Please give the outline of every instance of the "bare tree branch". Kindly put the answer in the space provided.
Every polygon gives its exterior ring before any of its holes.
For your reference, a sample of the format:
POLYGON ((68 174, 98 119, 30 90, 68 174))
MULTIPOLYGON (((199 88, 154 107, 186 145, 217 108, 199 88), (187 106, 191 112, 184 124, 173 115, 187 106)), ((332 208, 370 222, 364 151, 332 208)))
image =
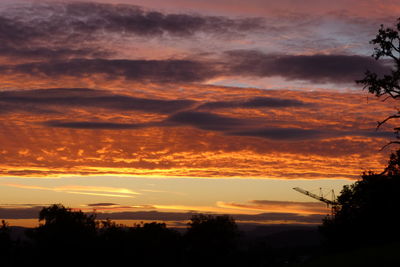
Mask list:
POLYGON ((376 128, 376 129, 381 128, 379 127, 388 121, 392 119, 400 118, 400 114, 395 114, 397 115, 392 115, 388 117, 382 121, 378 122, 380 121, 377 122, 378 124, 376 128))

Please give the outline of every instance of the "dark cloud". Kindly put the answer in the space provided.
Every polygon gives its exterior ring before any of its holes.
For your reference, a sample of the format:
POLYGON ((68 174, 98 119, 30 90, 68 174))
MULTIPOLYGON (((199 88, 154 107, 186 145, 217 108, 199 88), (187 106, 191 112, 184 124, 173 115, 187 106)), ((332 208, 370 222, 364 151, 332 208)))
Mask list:
POLYGON ((218 33, 244 31, 249 31, 255 29, 263 28, 263 20, 255 18, 233 19, 217 16, 205 16, 189 14, 166 14, 155 11, 148 11, 136 6, 126 5, 116 5, 89 3, 70 3, 65 5, 65 13, 61 15, 68 18, 73 18, 71 24, 73 28, 78 31, 90 32, 104 30, 114 32, 119 32, 130 33, 140 35, 156 35, 167 34, 181 36, 193 35, 197 32, 207 32, 218 33), (85 22, 78 18, 86 18, 85 22))
POLYGON ((268 118, 248 119, 250 118, 237 118, 225 116, 207 112, 189 111, 183 111, 171 115, 168 119, 163 122, 160 122, 159 126, 190 126, 205 130, 220 131, 227 135, 243 136, 258 137, 276 141, 295 141, 314 140, 332 138, 336 138, 348 136, 358 136, 383 138, 394 137, 392 132, 368 130, 355 130, 325 129, 308 129, 289 127, 261 127, 261 125, 268 123, 268 118))
POLYGON ((149 127, 157 127, 190 126, 205 130, 222 131, 228 131, 246 126, 247 120, 238 119, 205 112, 187 111, 179 112, 172 115, 164 121, 151 122, 147 123, 122 123, 95 121, 65 121, 53 120, 42 122, 42 125, 50 127, 81 129, 107 129, 111 130, 132 129, 139 129, 149 127))
POLYGON ((62 128, 81 129, 89 129, 96 130, 100 129, 111 130, 119 130, 134 129, 138 129, 146 127, 149 127, 150 124, 134 124, 122 123, 104 122, 82 121, 60 121, 55 120, 51 121, 47 121, 42 123, 42 125, 50 127, 62 128))
POLYGON ((326 206, 327 205, 321 202, 303 202, 289 201, 285 201, 267 200, 253 200, 249 202, 252 204, 267 205, 282 206, 286 206, 299 205, 309 207, 316 207, 318 208, 322 206, 326 206))
MULTIPOLYGON (((55 27, 52 31, 42 23, 37 23, 37 21, 24 21, 14 17, 6 18, 0 15, 0 56, 5 56, 13 58, 20 58, 24 59, 28 58, 35 59, 50 59, 76 57, 99 57, 108 56, 112 53, 98 47, 92 45, 83 48, 78 46, 76 40, 73 42, 69 42, 64 39, 68 38, 68 33, 64 32, 64 36, 63 40, 59 40, 61 36, 57 36, 55 27)), ((58 28, 65 30, 65 28, 58 28)))
MULTIPOLYGON (((0 67, 0 73, 16 72, 38 76, 44 75, 54 77, 65 75, 76 77, 83 77, 88 75, 103 74, 111 78, 123 77, 130 80, 154 82, 201 82, 220 76, 270 77, 280 76, 290 80, 302 80, 323 83, 352 83, 356 80, 362 78, 366 69, 380 73, 386 72, 391 68, 369 57, 354 55, 287 55, 267 54, 254 50, 236 50, 226 52, 223 57, 224 66, 220 65, 221 59, 208 62, 200 62, 193 59, 189 60, 105 60, 114 53, 102 47, 112 47, 106 44, 114 35, 123 38, 124 36, 137 35, 145 37, 172 36, 187 38, 198 33, 210 33, 215 37, 229 35, 245 34, 250 31, 262 29, 266 31, 271 30, 277 22, 271 21, 268 27, 263 19, 255 18, 238 19, 218 16, 205 16, 193 14, 168 14, 130 5, 117 5, 79 2, 77 3, 38 3, 5 9, 0 14, 0 55, 11 57, 43 59, 52 61, 0 67)), ((278 19, 289 23, 283 27, 277 27, 273 32, 298 30, 292 23, 301 24, 300 28, 309 27, 321 21, 319 19, 299 17, 278 19)), ((230 103, 215 103, 213 107, 230 105, 230 103)), ((250 108, 253 103, 232 103, 232 105, 249 105, 250 108)))
POLYGON ((321 223, 321 221, 325 216, 326 215, 314 214, 308 215, 304 215, 293 213, 281 213, 275 212, 277 213, 263 213, 255 215, 234 215, 235 220, 248 221, 258 221, 262 222, 269 221, 290 221, 308 223, 321 223))
POLYGON ((136 110, 147 112, 162 113, 171 113, 191 107, 196 102, 189 100, 166 100, 141 98, 120 94, 116 94, 103 90, 98 90, 82 88, 55 88, 51 89, 24 90, 18 91, 8 91, 0 92, 0 106, 4 107, 3 111, 22 110, 36 110, 44 112, 51 112, 50 108, 62 106, 65 107, 76 107, 85 108, 89 107, 102 108, 121 111, 136 110))
POLYGON ((45 37, 70 35, 75 38, 97 34, 102 35, 106 32, 147 36, 156 36, 167 34, 174 36, 189 36, 201 32, 225 34, 230 33, 244 32, 264 28, 264 21, 259 18, 241 18, 235 19, 219 16, 206 16, 191 14, 168 14, 156 11, 146 10, 140 7, 131 5, 119 5, 84 2, 74 3, 53 3, 25 5, 3 11, 0 15, 0 21, 1 29, 5 31, 0 34, 0 40, 17 43, 24 41, 30 41, 45 37))
POLYGON ((66 3, 46 3, 22 4, 0 10, 0 56, 24 59, 62 59, 87 57, 92 58, 106 57, 112 55, 112 51, 104 48, 106 43, 112 40, 117 35, 119 39, 129 36, 139 36, 151 38, 155 37, 170 36, 182 38, 187 38, 198 33, 212 34, 216 37, 241 34, 264 27, 264 21, 259 18, 232 18, 217 16, 205 16, 193 14, 168 14, 156 11, 146 10, 140 7, 131 5, 119 5, 84 2, 66 3))
POLYGON ((139 220, 170 221, 175 221, 188 220, 193 215, 197 213, 164 212, 152 211, 128 211, 126 212, 101 213, 97 214, 99 219, 104 219, 109 218, 115 220, 139 220))
POLYGON ((77 48, 75 49, 71 48, 53 47, 55 48, 47 47, 34 47, 12 46, 8 46, 5 44, 0 44, 0 56, 5 56, 13 58, 19 58, 24 59, 28 58, 33 59, 44 59, 48 60, 61 59, 67 59, 71 57, 103 57, 110 56, 112 53, 102 49, 93 47, 89 48, 77 48))
MULTIPOLYGON (((252 51, 232 51, 226 53, 225 64, 217 60, 204 61, 171 59, 159 60, 137 60, 76 58, 65 60, 54 60, 46 62, 37 62, 15 65, 6 65, 0 66, 0 73, 6 74, 11 73, 20 73, 38 77, 58 77, 62 76, 83 77, 100 74, 110 79, 123 78, 136 81, 162 83, 180 83, 203 82, 220 76, 266 77, 280 76, 290 80, 301 80, 320 83, 353 83, 364 76, 364 72, 368 69, 379 74, 390 72, 390 66, 369 57, 354 55, 272 55, 250 50, 252 51)), ((264 106, 294 106, 302 104, 294 100, 260 98, 262 97, 240 102, 227 102, 223 101, 207 104, 203 107, 211 108, 236 106, 250 108, 264 106)))
POLYGON ((331 132, 323 131, 315 129, 290 128, 260 128, 258 129, 254 129, 243 131, 239 131, 230 133, 231 135, 246 136, 251 136, 264 138, 273 140, 282 141, 298 141, 312 139, 321 139, 330 136, 331 132))
POLYGON ((29 104, 21 106, 17 106, 13 104, 6 103, 2 102, 0 98, 0 115, 15 112, 21 112, 33 114, 63 114, 60 112, 52 109, 40 108, 33 105, 29 105, 29 104))
POLYGON ((329 129, 321 130, 315 129, 289 128, 275 128, 259 128, 242 131, 230 132, 226 134, 232 135, 243 136, 250 136, 259 137, 272 140, 281 141, 297 141, 310 140, 332 138, 336 138, 348 136, 360 136, 364 137, 387 138, 393 138, 394 134, 391 132, 383 131, 379 131, 369 130, 371 131, 363 130, 352 131, 329 129))
POLYGON ((324 214, 330 211, 327 209, 326 204, 321 202, 307 202, 285 201, 261 200, 253 200, 243 204, 239 203, 221 203, 223 206, 228 207, 243 209, 258 210, 269 211, 269 212, 286 210, 286 212, 295 213, 303 213, 305 212, 309 214, 324 214))
MULTIPOLYGON (((152 127, 164 127, 189 126, 204 130, 219 131, 226 135, 257 137, 275 141, 290 142, 294 142, 312 140, 319 140, 331 138, 339 138, 349 136, 355 136, 379 138, 394 138, 393 132, 356 129, 358 130, 334 129, 309 129, 289 127, 261 127, 268 123, 268 118, 262 118, 254 119, 230 117, 212 113, 188 110, 173 113, 166 120, 143 123, 125 123, 101 121, 73 121, 51 120, 42 122, 42 125, 50 127, 78 129, 89 129, 130 130, 152 127)), ((155 111, 156 109, 147 108, 140 108, 145 111, 155 111)), ((115 105, 119 105, 116 101, 115 105)), ((79 103, 83 106, 85 104, 79 103)))
POLYGON ((301 101, 293 99, 287 99, 268 97, 256 97, 249 99, 245 100, 233 101, 223 101, 209 102, 199 106, 199 109, 207 109, 230 108, 265 108, 263 107, 276 108, 295 107, 304 106, 308 106, 312 105, 301 101))
POLYGON ((166 121, 173 124, 193 126, 202 129, 207 130, 224 131, 231 130, 246 125, 246 120, 235 118, 228 117, 206 112, 187 111, 181 112, 174 114, 166 121))
POLYGON ((39 213, 43 207, 42 207, 36 206, 38 207, 25 207, 21 208, 13 207, 15 208, 7 207, 0 207, 0 218, 5 219, 37 219, 39 214, 39 213))
POLYGON ((378 138, 386 138, 391 139, 395 138, 395 134, 394 132, 371 130, 369 131, 357 131, 349 132, 348 135, 351 136, 360 136, 378 138))
POLYGON ((92 207, 100 207, 98 206, 102 207, 109 206, 115 206, 120 204, 110 203, 90 203, 92 204, 87 204, 87 206, 92 207))
POLYGON ((214 67, 201 62, 186 60, 118 60, 96 59, 73 59, 64 61, 39 62, 16 65, 0 66, 0 72, 7 73, 21 73, 36 76, 58 77, 62 76, 85 77, 89 75, 101 74, 105 75, 109 78, 116 78, 121 77, 130 80, 149 82, 171 82, 175 83, 184 82, 198 82, 206 80, 216 76, 216 72, 214 67))
POLYGON ((2 45, 6 44, 7 45, 13 45, 24 42, 33 38, 38 35, 32 27, 21 22, 13 19, 6 18, 0 15, 0 41, 2 45))
POLYGON ((238 50, 226 52, 227 61, 230 66, 229 70, 232 75, 250 76, 263 77, 280 76, 290 80, 304 80, 322 83, 328 82, 335 83, 354 83, 355 80, 362 78, 364 73, 367 69, 380 74, 386 73, 390 71, 390 67, 370 57, 355 55, 283 55, 265 54, 261 52, 253 50, 238 50))

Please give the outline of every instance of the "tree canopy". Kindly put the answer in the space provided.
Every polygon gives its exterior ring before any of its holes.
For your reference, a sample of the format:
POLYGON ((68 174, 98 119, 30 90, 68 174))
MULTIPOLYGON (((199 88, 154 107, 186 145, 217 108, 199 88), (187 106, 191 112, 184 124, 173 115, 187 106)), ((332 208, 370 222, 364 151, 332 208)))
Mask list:
MULTIPOLYGON (((400 235, 400 230, 398 226, 397 213, 400 202, 398 197, 400 193, 400 149, 391 154, 387 167, 382 173, 367 172, 362 175, 360 180, 351 185, 344 187, 337 199, 337 205, 333 207, 333 215, 325 218, 320 229, 325 238, 327 244, 334 247, 340 247, 357 246, 365 244, 399 241, 400 235)), ((382 97, 396 99, 400 99, 400 20, 398 18, 396 28, 385 28, 382 24, 375 38, 370 42, 375 46, 373 54, 376 60, 389 60, 392 67, 391 72, 383 74, 366 71, 364 79, 356 81, 364 85, 364 89, 368 89, 369 93, 373 94, 378 97, 382 97)), ((378 127, 390 120, 400 118, 400 110, 395 114, 390 116, 378 123, 378 127)), ((394 130, 399 138, 400 128, 395 126, 394 130)), ((400 143, 397 139, 389 143, 400 143)))
MULTIPOLYGON (((366 89, 372 94, 378 97, 384 97, 384 101, 389 98, 396 99, 400 99, 400 23, 400 19, 399 17, 395 28, 381 26, 376 37, 369 42, 374 45, 374 51, 372 55, 376 60, 384 60, 384 62, 392 67, 390 73, 378 73, 367 70, 363 79, 355 81, 358 83, 363 85, 364 89, 366 89)), ((398 112, 386 118, 378 123, 378 127, 390 120, 400 118, 400 109, 398 112)), ((397 136, 399 139, 400 127, 395 127, 394 129, 397 136)), ((390 143, 400 143, 399 141, 393 141, 390 143)))
POLYGON ((391 155, 388 165, 383 173, 377 174, 372 172, 364 173, 359 181, 353 184, 344 187, 337 199, 337 206, 334 207, 334 212, 333 216, 325 218, 320 229, 328 245, 335 247, 355 246, 396 241, 400 238, 400 229, 398 225, 397 213, 400 202, 398 198, 400 194, 400 150, 391 155))

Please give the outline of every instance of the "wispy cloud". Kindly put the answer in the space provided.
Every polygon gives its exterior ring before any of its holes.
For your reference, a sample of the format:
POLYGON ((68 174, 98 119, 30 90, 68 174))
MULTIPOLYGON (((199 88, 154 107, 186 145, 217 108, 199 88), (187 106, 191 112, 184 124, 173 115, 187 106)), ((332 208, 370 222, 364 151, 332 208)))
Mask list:
POLYGON ((77 194, 89 195, 100 196, 104 196, 124 198, 130 198, 134 197, 140 193, 124 188, 105 187, 93 186, 83 186, 73 185, 67 186, 49 187, 30 185, 23 184, 7 183, 2 184, 6 186, 24 189, 47 190, 51 191, 68 193, 77 194))
POLYGON ((236 203, 218 202, 217 204, 219 207, 226 208, 238 209, 247 210, 267 212, 283 212, 303 214, 325 214, 329 213, 329 210, 324 203, 316 202, 305 202, 283 201, 261 200, 253 200, 246 203, 236 203))
POLYGON ((90 203, 92 204, 83 205, 83 210, 89 210, 96 209, 96 211, 121 212, 126 211, 151 210, 155 210, 156 208, 152 205, 124 205, 113 203, 90 203))

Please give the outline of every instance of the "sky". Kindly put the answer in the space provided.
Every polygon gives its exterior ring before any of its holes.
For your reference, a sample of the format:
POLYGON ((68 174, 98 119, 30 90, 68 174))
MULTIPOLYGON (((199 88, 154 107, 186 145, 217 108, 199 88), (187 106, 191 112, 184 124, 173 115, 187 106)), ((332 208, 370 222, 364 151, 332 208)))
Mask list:
POLYGON ((393 27, 400 10, 399 1, 349 0, 330 1, 192 0, 170 0, 36 1, 16 1, 0 2, 0 219, 6 219, 12 225, 32 226, 36 224, 38 211, 44 206, 59 202, 71 208, 91 212, 95 210, 100 218, 109 218, 128 223, 139 221, 164 221, 179 228, 195 213, 230 214, 240 223, 265 224, 318 224, 329 211, 325 204, 294 191, 292 187, 300 187, 313 192, 321 191, 328 197, 332 189, 338 195, 342 186, 356 181, 363 172, 383 170, 393 147, 381 148, 394 138, 391 121, 376 130, 377 122, 396 112, 396 102, 380 100, 363 90, 355 81, 363 78, 366 69, 381 74, 391 71, 390 61, 371 58, 373 46, 368 42, 374 38, 381 24, 393 27))

